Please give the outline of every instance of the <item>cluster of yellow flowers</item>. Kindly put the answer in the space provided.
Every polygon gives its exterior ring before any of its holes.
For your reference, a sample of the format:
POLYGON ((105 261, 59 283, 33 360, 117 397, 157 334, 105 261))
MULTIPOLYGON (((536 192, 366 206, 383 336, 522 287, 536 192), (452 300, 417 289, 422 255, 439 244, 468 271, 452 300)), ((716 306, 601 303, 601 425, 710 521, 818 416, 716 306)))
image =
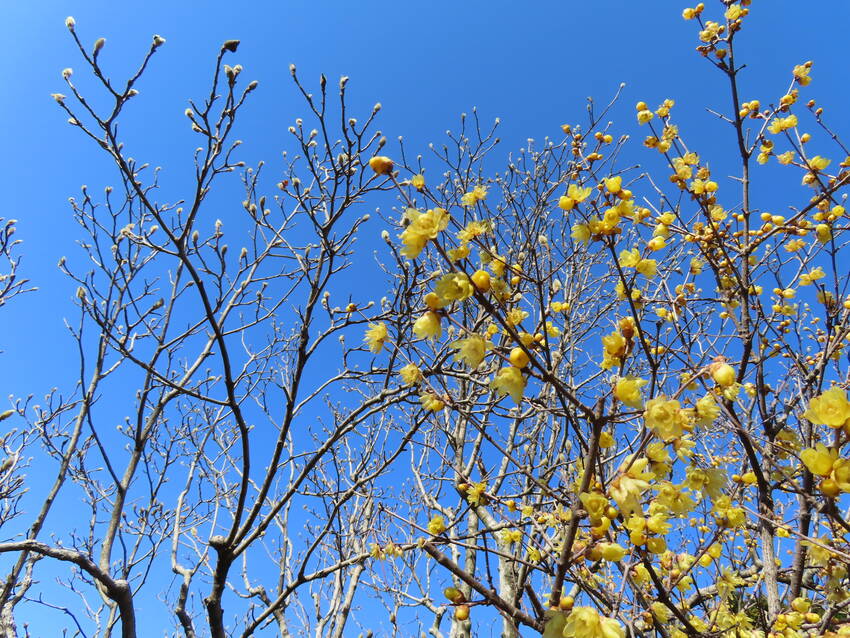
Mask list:
MULTIPOLYGON (((756 494, 780 484, 791 486, 807 470, 824 496, 833 499, 850 492, 850 461, 840 454, 850 435, 850 403, 843 388, 833 387, 810 400, 803 418, 836 433, 831 445, 816 432, 806 443, 790 424, 770 433, 771 459, 761 468, 739 450, 716 452, 730 441, 728 423, 743 419, 774 391, 754 370, 776 354, 769 338, 794 330, 793 319, 814 315, 806 299, 811 297, 831 311, 829 331, 812 323, 811 334, 836 360, 849 336, 836 328, 850 308, 819 282, 827 277, 824 267, 798 250, 833 250, 846 212, 836 196, 850 159, 836 169, 829 157, 805 152, 808 135, 798 132, 799 87, 810 85, 811 62, 793 67, 794 86, 778 101, 752 99, 739 103, 727 122, 753 132, 751 152, 761 165, 773 158, 804 171, 803 183, 816 189, 809 206, 782 216, 739 204, 725 209, 726 182, 712 176, 708 160, 688 148, 671 118, 674 100, 664 100, 655 110, 642 100, 635 105, 636 120, 648 132, 643 145, 662 153, 674 197, 640 207, 631 189, 639 186, 600 161, 615 138, 605 129, 591 136, 565 125, 565 145, 575 160, 557 180, 555 219, 568 221, 575 252, 602 248, 614 277, 611 316, 619 317, 612 332, 588 331, 603 346, 595 397, 604 425, 599 431, 600 460, 585 469, 585 459, 559 456, 553 467, 568 476, 578 494, 579 506, 547 497, 530 504, 501 499, 496 487, 488 494, 486 482, 461 483, 458 491, 467 504, 497 513, 500 506, 523 515, 490 528, 504 555, 525 556, 530 564, 556 559, 563 547, 565 525, 576 525, 571 557, 585 559, 593 568, 572 563, 570 577, 589 588, 611 585, 620 569, 646 600, 634 624, 639 632, 667 622, 666 635, 682 638, 690 631, 764 638, 797 638, 820 618, 801 597, 772 619, 772 634, 753 629, 752 614, 731 596, 735 589, 753 586, 756 576, 737 570, 735 557, 758 547, 750 512, 756 494), (747 357, 733 365, 720 355, 708 365, 695 365, 688 350, 691 321, 706 307, 716 308, 717 325, 735 327, 718 333, 718 345, 745 332, 745 321, 765 321, 770 328, 747 345, 747 357), (658 578, 671 595, 693 591, 700 569, 713 569, 716 603, 704 616, 671 600, 661 601, 658 578), (775 255, 802 262, 802 268, 771 269, 775 255), (764 286, 768 272, 779 281, 764 286), (709 291, 699 285, 713 277, 709 291), (768 306, 759 304, 773 289, 768 306), (664 338, 675 334, 681 345, 664 338)), ((538 306, 522 299, 535 275, 525 255, 533 249, 537 258, 559 247, 550 228, 536 229, 522 252, 500 244, 493 222, 474 217, 488 212, 486 183, 466 186, 451 214, 440 206, 422 212, 409 201, 401 237, 403 256, 416 260, 431 242, 442 269, 427 275, 432 285, 411 331, 417 339, 440 340, 445 328, 450 338, 439 345, 442 361, 459 364, 499 400, 508 395, 519 405, 536 378, 544 389, 556 367, 546 346, 566 328, 578 299, 546 283, 538 306), (458 309, 481 311, 473 324, 458 309), (456 243, 446 230, 452 223, 456 243)), ((622 638, 626 631, 618 620, 566 597, 549 611, 544 637, 622 638)), ((706 20, 702 3, 683 11, 684 19, 699 21, 699 51, 722 69, 729 69, 731 39, 749 13, 749 0, 724 2, 723 20, 706 20)), ((834 537, 809 542, 809 564, 824 567, 825 590, 838 602, 845 572, 837 563, 834 537)), ((461 402, 429 389, 419 389, 423 410, 463 412, 461 402)), ((388 341, 386 325, 369 323, 365 339, 371 353, 380 353, 388 341)), ((413 362, 398 370, 404 385, 425 384, 425 373, 413 362)), ((450 524, 441 513, 426 525, 431 536, 441 536, 450 524)), ((468 615, 472 603, 451 593, 457 619, 468 615)), ((777 516, 775 537, 788 539, 790 527, 777 516)), ((384 158, 373 167, 378 174, 391 175, 392 161, 384 158)), ((426 183, 419 173, 405 183, 421 193, 426 183)), ((522 405, 534 413, 544 391, 522 405)), ((579 382, 570 402, 578 404, 584 389, 579 382)), ((758 439, 755 454, 766 457, 758 439)), ((816 363, 814 354, 799 360, 816 363)), ((713 343, 710 352, 725 351, 713 343)))

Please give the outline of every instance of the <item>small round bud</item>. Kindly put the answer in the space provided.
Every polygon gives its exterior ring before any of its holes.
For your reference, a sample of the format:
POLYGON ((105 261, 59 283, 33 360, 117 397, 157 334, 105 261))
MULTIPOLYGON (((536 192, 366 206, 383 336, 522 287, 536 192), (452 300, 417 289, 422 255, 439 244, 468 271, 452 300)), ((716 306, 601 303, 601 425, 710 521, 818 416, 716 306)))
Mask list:
POLYGON ((65 20, 65 25, 68 29, 73 31, 73 30, 75 26, 75 20, 72 16, 68 16, 65 20))

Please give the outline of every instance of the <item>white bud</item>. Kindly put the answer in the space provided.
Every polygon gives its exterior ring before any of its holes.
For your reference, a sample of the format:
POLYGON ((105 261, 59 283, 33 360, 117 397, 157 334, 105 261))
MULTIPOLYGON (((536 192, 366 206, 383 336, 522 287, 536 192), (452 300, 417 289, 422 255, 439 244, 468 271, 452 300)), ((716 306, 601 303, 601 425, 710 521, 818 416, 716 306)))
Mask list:
POLYGON ((106 39, 101 37, 96 40, 93 47, 93 51, 96 55, 102 49, 105 44, 106 39))
POLYGON ((72 16, 68 16, 65 20, 65 25, 69 30, 73 30, 75 26, 75 20, 72 16))
POLYGON ((153 38, 153 43, 154 47, 158 47, 165 43, 166 39, 158 35, 154 35, 153 38))
POLYGON ((71 67, 63 69, 62 74, 63 78, 66 79, 70 78, 73 74, 73 71, 71 67))

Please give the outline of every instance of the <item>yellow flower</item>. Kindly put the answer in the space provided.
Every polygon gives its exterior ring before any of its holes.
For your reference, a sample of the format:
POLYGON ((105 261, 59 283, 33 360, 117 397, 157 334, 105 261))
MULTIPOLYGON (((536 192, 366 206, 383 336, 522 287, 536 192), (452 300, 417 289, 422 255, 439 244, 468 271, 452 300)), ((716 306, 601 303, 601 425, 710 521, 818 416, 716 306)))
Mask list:
POLYGON ((626 352, 626 340, 620 332, 615 331, 607 335, 602 337, 603 353, 603 360, 600 367, 607 370, 619 365, 626 352))
POLYGON ((493 225, 488 222, 485 222, 474 220, 468 223, 464 228, 457 233, 457 237, 460 241, 465 243, 470 241, 481 235, 490 231, 493 225))
POLYGON ((447 227, 449 220, 449 216, 446 210, 440 208, 430 209, 425 214, 413 208, 408 208, 405 214, 408 225, 399 237, 404 245, 400 253, 409 258, 414 259, 420 254, 429 240, 436 239, 439 233, 447 227))
POLYGON ((622 267, 636 267, 641 259, 639 248, 633 248, 635 249, 621 251, 619 255, 619 262, 622 267))
POLYGON ((461 198, 462 205, 467 207, 474 206, 479 201, 483 200, 486 196, 487 192, 487 188, 482 185, 478 185, 471 191, 464 194, 461 198))
POLYGON ((640 410, 643 406, 643 402, 641 388, 649 383, 646 380, 631 376, 627 376, 618 380, 615 386, 614 393, 617 398, 627 406, 640 410))
POLYGON ((650 278, 654 277, 657 272, 657 261, 653 259, 641 259, 636 268, 637 272, 644 275, 645 277, 650 278))
POLYGON ((493 345, 481 336, 476 334, 466 338, 457 340, 449 344, 451 348, 458 351, 454 356, 454 360, 464 362, 472 368, 477 368, 483 360, 487 350, 493 345))
POLYGON ((618 176, 607 178, 604 180, 604 184, 605 188, 609 193, 614 194, 620 192, 622 184, 622 177, 618 176))
POLYGON ((715 499, 714 507, 715 519, 720 526, 728 528, 734 528, 743 526, 746 521, 746 515, 743 509, 739 507, 732 507, 729 496, 723 495, 715 499))
POLYGON ((734 368, 726 363, 720 362, 711 366, 711 375, 714 381, 723 387, 727 387, 735 383, 736 375, 734 368))
POLYGON ((838 458, 838 452, 835 450, 831 450, 822 443, 818 443, 815 448, 807 448, 801 452, 800 458, 811 473, 821 476, 829 476, 832 471, 833 464, 838 458))
POLYGON ((594 607, 574 607, 567 619, 562 634, 565 638, 625 638, 625 630, 617 620, 601 616, 594 607))
POLYGON ((789 129, 796 127, 798 123, 797 116, 793 114, 783 118, 776 117, 771 123, 768 128, 771 133, 776 134, 789 129))
POLYGON ((420 191, 424 190, 425 184, 425 177, 421 174, 417 174, 412 177, 411 182, 412 186, 416 189, 420 191))
POLYGON ((442 533, 446 528, 444 517, 441 515, 435 515, 429 522, 427 528, 430 534, 436 536, 442 533))
POLYGON ((399 373, 405 385, 412 385, 418 383, 422 380, 423 376, 421 371, 417 365, 413 363, 406 365, 399 370, 399 373))
POLYGON ((569 211, 573 209, 575 205, 575 200, 567 196, 560 196, 558 202, 558 207, 565 211, 569 211))
POLYGON ((744 14, 744 10, 742 6, 738 4, 731 4, 727 9, 724 15, 728 20, 733 21, 738 19, 744 14))
POLYGON ((580 203, 584 201, 590 195, 592 191, 592 187, 580 187, 575 184, 570 184, 568 188, 567 196, 572 199, 576 202, 580 203))
POLYGON ((683 433, 683 428, 685 421, 685 416, 681 409, 679 401, 675 400, 667 400, 666 396, 663 395, 652 399, 647 402, 644 417, 647 426, 660 438, 665 441, 681 437, 683 433))
POLYGON ((388 336, 386 325, 383 323, 370 323, 364 337, 364 340, 367 344, 371 352, 376 354, 381 351, 388 336))
POLYGON ((421 339, 432 339, 439 338, 442 331, 440 317, 435 311, 428 311, 421 316, 414 324, 413 329, 415 336, 421 339))
POLYGON ((802 86, 807 86, 811 81, 809 74, 813 63, 809 62, 802 65, 798 65, 794 67, 792 72, 796 81, 802 86))
POLYGON ((720 409, 712 395, 706 395, 696 401, 696 411, 697 423, 701 425, 709 425, 720 415, 720 409))
POLYGON ((601 338, 605 352, 610 355, 616 357, 621 357, 625 353, 626 341, 622 334, 617 331, 615 331, 601 338))
POLYGON ((433 392, 427 392, 420 395, 420 401, 424 410, 436 412, 442 410, 445 406, 444 402, 433 392))
POLYGON ((369 165, 376 174, 383 175, 390 173, 393 168, 393 162, 389 157, 383 156, 375 156, 369 159, 369 165))
POLYGON ((821 266, 819 266, 806 273, 805 273, 800 276, 799 285, 811 285, 815 281, 822 279, 826 276, 821 266))
POLYGON ((618 562, 623 559, 627 551, 620 545, 616 543, 605 542, 599 544, 599 550, 603 559, 610 562, 618 562))
POLYGON ((456 301, 462 301, 472 296, 474 292, 474 288, 468 277, 465 273, 457 272, 444 275, 437 283, 435 287, 436 294, 445 302, 456 301))
POLYGON ((474 484, 469 485, 466 490, 467 494, 467 501, 472 505, 480 505, 487 486, 487 482, 479 482, 474 484))
POLYGON ((721 468, 702 468, 694 466, 689 466, 686 470, 686 479, 685 484, 691 489, 698 492, 705 492, 712 498, 718 498, 726 482, 726 474, 721 468))
POLYGON ((579 497, 586 511, 591 522, 597 525, 604 516, 606 510, 610 504, 607 498, 600 492, 595 491, 588 493, 581 493, 579 497))
POLYGON ((586 224, 578 223, 572 226, 571 237, 577 241, 584 242, 588 242, 591 237, 591 232, 589 226, 586 224))
POLYGON ((640 125, 647 123, 653 119, 654 115, 652 111, 645 109, 647 110, 642 110, 637 113, 637 120, 640 125))
POLYGON ((831 162, 831 160, 827 158, 824 158, 818 155, 816 155, 809 160, 809 165, 813 170, 817 171, 821 171, 827 168, 831 162))
POLYGON ((653 478, 653 474, 643 472, 650 461, 646 458, 641 458, 632 462, 632 457, 628 456, 620 468, 623 473, 612 482, 609 492, 623 514, 627 516, 633 512, 640 510, 640 499, 643 492, 649 489, 650 485, 647 479, 653 478))
POLYGON ((811 400, 803 417, 815 424, 824 425, 834 428, 841 428, 850 417, 850 402, 848 402, 846 392, 838 387, 834 386, 811 400))
POLYGON ((526 382, 519 368, 511 366, 500 369, 496 375, 490 383, 490 387, 496 394, 500 398, 508 393, 518 405, 521 401, 526 384, 526 382))

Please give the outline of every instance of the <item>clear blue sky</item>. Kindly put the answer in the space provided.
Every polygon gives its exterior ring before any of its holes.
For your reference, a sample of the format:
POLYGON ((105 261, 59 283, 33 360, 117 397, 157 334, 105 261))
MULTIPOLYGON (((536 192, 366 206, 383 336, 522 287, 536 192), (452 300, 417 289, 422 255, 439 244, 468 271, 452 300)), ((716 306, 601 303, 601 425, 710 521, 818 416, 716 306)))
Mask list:
MULTIPOLYGON (((123 124, 129 149, 140 160, 165 167, 163 182, 177 196, 190 170, 194 141, 182 113, 189 97, 200 97, 208 83, 215 54, 225 39, 239 38, 243 45, 229 61, 243 64, 246 78, 260 81, 237 135, 246 141, 242 157, 250 164, 262 158, 272 164, 289 144, 286 127, 305 110, 289 79, 288 64, 296 63, 303 81, 316 83, 321 71, 333 82, 342 74, 351 76, 350 92, 354 105, 365 112, 376 100, 382 102, 381 127, 391 140, 404 134, 408 150, 425 152, 428 141, 440 142, 446 129, 456 127, 459 114, 477 106, 484 120, 501 117, 502 154, 523 144, 528 137, 558 136, 560 123, 584 121, 586 96, 607 101, 621 81, 627 83, 620 109, 613 114, 619 131, 639 136, 631 107, 641 98, 652 105, 669 96, 677 101, 676 116, 689 143, 709 158, 730 133, 704 113, 703 106, 728 109, 720 78, 694 51, 696 23, 681 20, 682 2, 606 0, 587 2, 272 2, 150 2, 141 4, 45 0, 4 3, 7 45, 0 63, 6 98, 0 101, 1 171, 5 185, 2 216, 18 219, 25 257, 23 273, 42 289, 0 312, 1 392, 40 395, 48 382, 43 369, 61 369, 76 357, 62 323, 75 287, 57 274, 56 263, 63 254, 73 259, 76 230, 66 201, 86 183, 95 193, 115 178, 101 154, 68 124, 49 93, 65 90, 59 71, 68 66, 80 69, 73 79, 84 88, 89 85, 63 21, 73 14, 83 42, 107 38, 101 60, 117 76, 134 66, 155 32, 168 39, 139 88, 141 94, 123 124)), ((813 84, 806 90, 831 108, 832 122, 847 121, 845 29, 850 20, 850 2, 825 0, 816 3, 776 0, 754 3, 754 15, 740 44, 749 66, 743 78, 744 98, 776 99, 785 91, 793 65, 814 58, 813 84)), ((635 143, 630 159, 646 160, 649 156, 635 143)))
MULTIPOLYGON (((709 159, 729 148, 731 133, 705 112, 705 105, 728 112, 728 92, 721 88, 722 77, 694 52, 696 24, 680 19, 683 2, 611 0, 524 2, 295 2, 263 0, 241 3, 210 2, 4 1, 5 39, 0 71, 5 90, 0 105, 0 173, 5 188, 1 216, 17 219, 24 257, 22 273, 41 289, 0 310, 0 396, 42 395, 52 386, 71 387, 76 361, 74 345, 62 323, 73 314, 74 285, 58 274, 56 263, 63 254, 80 264, 73 241, 79 236, 66 201, 85 183, 96 193, 116 179, 101 153, 68 124, 49 93, 66 91, 59 72, 67 66, 79 70, 74 79, 86 90, 85 73, 63 20, 73 14, 82 40, 89 44, 102 35, 108 41, 100 59, 119 78, 143 56, 154 32, 166 37, 125 119, 124 130, 132 156, 164 167, 163 183, 172 200, 188 185, 194 139, 182 114, 190 97, 200 98, 207 87, 216 53, 224 39, 241 39, 240 50, 227 61, 244 65, 244 77, 261 83, 244 113, 238 137, 246 141, 241 157, 251 165, 264 158, 273 166, 282 149, 291 147, 286 127, 306 109, 291 84, 287 66, 294 62, 304 83, 316 85, 321 71, 333 82, 347 74, 354 107, 365 113, 378 100, 384 105, 379 126, 391 140, 403 134, 409 152, 426 152, 427 142, 440 142, 447 128, 456 128, 459 114, 477 106, 484 121, 501 117, 502 155, 532 139, 559 135, 562 122, 584 122, 587 95, 604 104, 623 81, 627 84, 620 107, 613 114, 617 131, 638 137, 627 157, 636 162, 650 157, 640 146, 633 106, 641 98, 654 106, 667 97, 677 100, 676 117, 689 144, 709 159)), ((756 0, 739 52, 749 65, 742 78, 743 99, 777 100, 788 86, 792 66, 814 59, 813 82, 804 95, 818 97, 839 129, 847 129, 850 89, 846 82, 846 30, 850 20, 850 1, 756 0)))

